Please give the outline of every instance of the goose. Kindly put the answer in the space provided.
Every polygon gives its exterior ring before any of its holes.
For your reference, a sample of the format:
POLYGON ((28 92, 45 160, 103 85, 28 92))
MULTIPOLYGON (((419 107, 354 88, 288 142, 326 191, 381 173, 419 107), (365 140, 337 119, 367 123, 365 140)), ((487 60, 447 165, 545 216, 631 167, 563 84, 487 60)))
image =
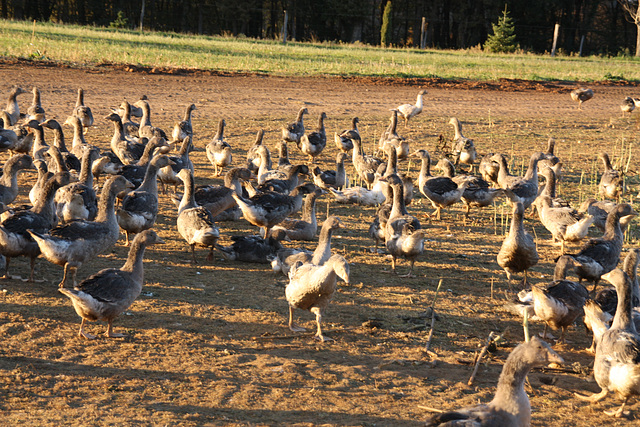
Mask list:
POLYGON ((314 338, 322 342, 333 340, 322 334, 321 324, 324 311, 332 299, 337 287, 337 277, 349 284, 349 263, 341 256, 336 254, 331 256, 323 265, 315 265, 311 263, 303 264, 299 262, 292 267, 289 273, 289 282, 284 290, 289 309, 289 329, 295 332, 307 331, 306 329, 296 324, 293 320, 294 309, 308 310, 316 316, 317 331, 314 338))
POLYGON ((123 198, 120 209, 117 211, 118 225, 125 231, 126 237, 126 241, 125 245, 129 246, 130 234, 137 234, 144 230, 151 228, 155 223, 158 211, 158 199, 157 174, 159 169, 173 163, 166 155, 156 155, 150 162, 147 168, 144 180, 140 186, 135 190, 129 193, 123 198))
POLYGON ((622 117, 624 117, 625 113, 629 113, 630 116, 632 112, 633 112, 636 106, 633 98, 629 97, 626 97, 622 102, 620 106, 620 108, 622 112, 622 117))
POLYGON ((526 287, 527 281, 527 270, 538 263, 539 258, 535 243, 532 237, 525 231, 523 223, 524 215, 524 205, 520 202, 513 203, 513 212, 509 231, 501 246, 501 248, 497 256, 498 265, 505 271, 510 287, 513 274, 523 272, 524 276, 523 282, 526 287))
POLYGON ((584 315, 584 323, 586 328, 592 332, 593 336, 592 346, 586 350, 590 353, 595 355, 595 350, 597 345, 600 341, 604 332, 606 332, 613 317, 609 313, 605 312, 595 300, 588 299, 583 307, 584 315))
POLYGON ((314 265, 323 265, 331 256, 331 244, 333 231, 343 227, 342 223, 338 217, 334 216, 330 216, 323 222, 319 237, 318 244, 313 252, 294 248, 283 248, 277 251, 276 255, 271 261, 272 270, 276 273, 281 273, 287 277, 291 267, 298 262, 305 264, 310 263, 314 265))
POLYGON ((286 234, 282 231, 272 231, 271 235, 266 239, 260 236, 255 235, 251 236, 232 236, 231 239, 234 243, 230 246, 224 246, 216 245, 216 247, 221 253, 226 260, 243 262, 269 264, 276 257, 279 250, 284 249, 280 242, 286 239, 286 234))
MULTIPOLYGON (((385 241, 385 235, 386 227, 393 205, 393 190, 390 185, 383 186, 384 202, 379 205, 373 220, 369 228, 369 236, 375 241, 375 250, 377 251, 379 243, 385 241)), ((403 213, 407 214, 408 212, 403 213)))
POLYGON ((30 155, 24 154, 17 154, 12 156, 7 160, 2 169, 2 174, 0 177, 0 203, 7 205, 11 204, 16 198, 19 192, 17 176, 19 172, 29 169, 35 169, 34 163, 30 155))
MULTIPOLYGON (((196 204, 204 207, 210 211, 216 222, 220 221, 225 212, 234 209, 239 209, 235 200, 232 195, 232 192, 242 196, 242 187, 241 180, 247 180, 252 177, 252 173, 246 168, 232 168, 225 174, 223 186, 215 186, 211 185, 197 186, 194 193, 196 204)), ((177 199, 177 206, 178 208, 182 199, 177 199)))
POLYGON ((91 109, 84 104, 84 90, 81 88, 79 88, 76 103, 72 115, 79 119, 84 129, 85 134, 89 127, 93 126, 94 122, 93 115, 91 109))
POLYGON ((610 199, 619 200, 623 192, 623 188, 624 182, 620 172, 612 167, 608 154, 604 152, 598 153, 598 158, 603 160, 604 170, 599 183, 599 194, 606 199, 610 199))
POLYGON ((28 93, 29 92, 20 87, 14 86, 9 95, 6 106, 5 110, 2 110, 7 113, 10 120, 4 123, 4 127, 7 128, 10 126, 15 126, 20 118, 19 104, 18 106, 17 97, 22 94, 28 93))
POLYGON ((505 194, 503 189, 497 189, 491 188, 488 182, 481 177, 469 175, 455 175, 455 167, 447 158, 442 158, 435 167, 440 169, 444 172, 444 176, 452 179, 458 186, 463 182, 467 182, 467 186, 462 194, 461 199, 466 207, 465 217, 469 218, 470 208, 475 207, 481 208, 491 205, 496 198, 505 194))
POLYGON ((624 236, 621 230, 620 223, 620 218, 631 215, 635 217, 637 213, 629 204, 620 204, 612 211, 608 215, 604 234, 601 238, 589 240, 583 247, 578 254, 569 255, 575 260, 577 264, 575 271, 580 281, 585 280, 593 282, 594 286, 592 292, 594 292, 602 275, 614 269, 618 264, 623 243, 624 236))
POLYGON ((565 279, 566 275, 566 269, 573 264, 572 259, 565 257, 561 257, 556 265, 554 276, 554 281, 548 284, 544 287, 538 286, 533 286, 532 291, 534 310, 536 316, 545 322, 545 329, 541 337, 546 338, 547 325, 554 330, 562 329, 562 333, 560 338, 560 342, 564 343, 566 332, 569 326, 573 324, 578 317, 583 314, 583 307, 587 299, 589 299, 589 294, 586 288, 580 284, 565 279))
POLYGON ((312 171, 314 182, 315 185, 326 190, 330 188, 339 189, 343 188, 348 185, 348 182, 344 165, 344 161, 348 158, 346 153, 342 152, 337 154, 336 161, 336 170, 328 170, 322 171, 319 167, 315 167, 312 171))
POLYGON ((543 187, 539 188, 538 195, 532 204, 532 210, 539 214, 542 209, 542 200, 546 197, 548 197, 550 201, 550 206, 553 208, 570 208, 570 204, 561 198, 557 197, 556 190, 556 174, 553 168, 546 167, 540 173, 545 179, 545 183, 543 187))
POLYGON ((113 332, 112 324, 115 318, 129 308, 140 294, 144 280, 144 272, 143 259, 146 246, 165 243, 154 230, 145 230, 136 236, 130 248, 127 260, 121 269, 109 268, 100 271, 84 280, 72 289, 59 288, 59 291, 70 299, 78 315, 82 318, 79 335, 90 340, 97 337, 84 331, 85 321, 93 321, 102 320, 108 322, 106 337, 111 338, 116 338, 125 336, 113 332))
POLYGON ((527 427, 531 425, 531 405, 524 386, 528 372, 534 367, 545 366, 551 363, 564 364, 563 359, 545 342, 536 337, 532 337, 528 342, 521 343, 511 352, 504 365, 499 377, 495 397, 487 404, 481 404, 435 415, 427 423, 427 427, 446 426, 502 427, 527 427))
POLYGON ((43 188, 41 194, 36 203, 31 209, 17 211, 0 223, 0 253, 6 257, 5 278, 10 278, 8 271, 11 258, 19 256, 26 256, 30 258, 31 269, 28 281, 32 282, 34 278, 35 261, 40 253, 37 243, 31 238, 27 230, 32 230, 38 232, 45 232, 55 226, 55 213, 53 207, 53 200, 56 190, 72 182, 72 176, 67 172, 59 172, 49 179, 43 188))
POLYGON ((106 182, 102 189, 98 205, 98 212, 94 221, 84 220, 75 220, 53 228, 46 233, 35 230, 28 230, 37 244, 44 257, 50 262, 62 266, 64 270, 64 276, 58 287, 67 286, 70 276, 75 287, 77 269, 100 254, 110 250, 117 242, 119 235, 119 228, 114 206, 117 194, 133 189, 133 185, 121 176, 112 176, 106 182))
POLYGON ((41 95, 39 90, 37 87, 33 87, 32 94, 33 92, 33 98, 31 106, 27 110, 27 116, 28 120, 35 120, 41 123, 46 119, 46 115, 44 110, 41 104, 41 95))
POLYGON ((49 145, 45 142, 44 131, 41 125, 41 123, 34 119, 26 121, 25 126, 31 129, 34 135, 33 142, 31 149, 31 153, 33 160, 45 160, 44 153, 48 151, 49 145))
POLYGON ((317 130, 308 134, 303 134, 297 144, 301 152, 309 157, 309 162, 314 164, 316 156, 319 156, 326 146, 326 133, 324 123, 324 121, 327 117, 326 113, 322 112, 319 117, 317 130))
POLYGON ((285 173, 290 172, 288 171, 295 166, 291 164, 288 154, 288 149, 286 141, 282 140, 279 145, 278 150, 279 157, 278 160, 277 170, 281 171, 285 173))
POLYGON ((0 119, 3 125, 0 129, 0 149, 3 151, 8 150, 13 154, 18 152, 25 153, 30 153, 32 144, 34 139, 34 135, 30 128, 22 124, 10 125, 11 121, 9 114, 5 111, 0 111, 0 119))
POLYGON ((405 123, 405 127, 407 127, 408 121, 412 118, 419 114, 423 111, 423 97, 427 92, 426 90, 422 90, 418 92, 418 93, 415 105, 411 104, 403 104, 397 107, 398 115, 404 119, 405 123))
POLYGON ((392 189, 393 193, 393 203, 386 226, 384 235, 386 248, 392 256, 392 270, 395 275, 396 271, 396 262, 398 257, 403 257, 410 261, 410 268, 408 274, 399 277, 413 277, 413 270, 416 259, 423 253, 424 247, 424 232, 421 228, 420 222, 413 216, 408 214, 404 202, 404 186, 402 181, 398 175, 394 174, 381 178, 381 180, 386 181, 392 189))
POLYGON ((272 232, 282 229, 289 240, 303 240, 310 241, 314 239, 318 228, 316 214, 316 200, 325 192, 321 189, 317 188, 313 191, 305 196, 302 212, 302 218, 299 220, 286 219, 273 227, 272 232))
MULTIPOLYGON (((5 129, 4 127, 0 127, 0 151, 4 151, 11 150, 15 147, 18 142, 18 136, 13 129, 5 129)), ((3 119, 2 120, 3 125, 9 121, 8 116, 6 112, 3 112, 2 115, 7 116, 7 118, 3 119)))
POLYGON ((590 88, 577 88, 571 91, 570 95, 573 101, 578 102, 578 107, 581 111, 582 107, 582 103, 583 103, 593 98, 595 92, 590 88))
POLYGON ((187 106, 184 115, 183 120, 175 124, 172 133, 172 142, 175 143, 182 142, 185 138, 189 137, 193 137, 192 119, 192 115, 193 111, 197 109, 195 104, 191 104, 187 106))
POLYGON ((257 183, 262 184, 266 181, 270 179, 286 179, 287 177, 286 172, 272 169, 272 164, 271 155, 269 150, 266 146, 262 145, 257 148, 256 153, 259 159, 259 167, 257 173, 257 183))
POLYGON ((315 190, 315 185, 308 183, 297 187, 288 195, 284 195, 273 192, 262 193, 248 199, 235 193, 232 194, 247 221, 256 226, 264 228, 264 236, 268 236, 270 228, 282 221, 288 216, 301 209, 303 196, 315 190))
POLYGON ((192 264, 197 264, 194 251, 196 244, 211 248, 207 258, 210 262, 213 258, 213 250, 220 235, 217 227, 213 221, 211 213, 205 208, 197 205, 194 195, 194 185, 193 172, 187 168, 183 168, 178 174, 179 178, 184 182, 184 192, 182 200, 178 209, 177 226, 179 233, 187 242, 191 246, 192 264))
POLYGON ((308 109, 303 107, 299 111, 295 121, 282 128, 282 139, 288 142, 298 143, 305 132, 304 124, 303 119, 304 114, 308 114, 308 109))
POLYGON ((131 116, 142 117, 142 111, 140 108, 133 106, 125 100, 121 104, 120 108, 116 110, 112 108, 112 112, 113 112, 119 115, 123 124, 126 135, 138 135, 140 126, 139 124, 132 121, 131 116))
POLYGON ((258 148, 262 146, 264 137, 264 130, 260 129, 257 133, 255 142, 253 146, 251 146, 247 152, 247 167, 252 173, 257 173, 260 166, 260 157, 258 154, 258 148))
POLYGON ((81 163, 78 157, 74 154, 68 151, 65 143, 64 134, 60 123, 53 119, 47 119, 40 125, 52 130, 54 134, 54 140, 53 144, 59 151, 63 158, 68 170, 72 171, 75 173, 79 173, 81 168, 81 163))
MULTIPOLYGON (((600 231, 605 232, 606 222, 608 214, 617 207, 617 203, 605 200, 606 201, 598 201, 594 198, 588 198, 583 202, 578 211, 582 213, 588 213, 594 217, 594 224, 600 231)), ((632 215, 620 217, 620 226, 623 233, 626 233, 630 221, 635 217, 632 215)))
POLYGON ((40 196, 42 189, 47 181, 49 179, 53 176, 53 172, 49 172, 47 164, 44 160, 35 160, 34 162, 35 168, 38 172, 38 176, 35 183, 32 187, 29 192, 29 199, 32 205, 36 204, 39 196, 40 196))
MULTIPOLYGON (((538 165, 538 173, 542 173, 545 168, 551 168, 557 165, 561 160, 554 154, 556 141, 553 137, 550 137, 547 142, 547 149, 545 153, 543 158, 539 160, 538 165)), ((558 170, 554 170, 558 176, 557 171, 558 170)))
POLYGON ((217 132, 213 139, 206 147, 206 151, 207 157, 213 166, 214 168, 214 176, 220 176, 225 166, 230 165, 232 161, 232 152, 231 147, 224 139, 224 128, 226 123, 224 119, 220 119, 217 132))
POLYGON ((629 398, 634 395, 640 395, 640 338, 632 320, 632 304, 631 300, 632 292, 629 276, 620 269, 615 269, 603 275, 603 278, 615 286, 618 297, 618 303, 616 312, 610 328, 604 333, 597 344, 595 360, 593 370, 596 381, 602 390, 590 396, 585 396, 575 393, 576 397, 593 403, 604 399, 611 390, 623 399, 622 405, 615 411, 605 411, 605 414, 616 417, 621 417, 624 413, 625 406, 629 398))
POLYGON ((513 203, 519 202, 523 204, 525 210, 533 203, 538 195, 538 182, 537 163, 543 157, 543 153, 538 152, 531 155, 528 169, 523 177, 515 176, 509 174, 506 158, 502 154, 497 154, 492 157, 500 166, 498 181, 500 187, 504 189, 510 201, 513 203))
MULTIPOLYGON (((114 112, 122 117, 124 122, 125 118, 126 108, 124 104, 128 104, 129 116, 140 118, 143 116, 143 109, 135 105, 130 104, 128 101, 124 100, 119 108, 115 108, 111 107, 111 111, 114 112)), ((149 99, 147 95, 143 95, 138 99, 144 101, 148 101, 149 99)))
POLYGON ((587 235, 588 229, 594 221, 594 217, 588 214, 584 215, 579 214, 576 210, 570 207, 553 207, 551 198, 548 195, 541 198, 539 213, 541 222, 544 226, 552 235, 554 241, 560 241, 561 245, 561 256, 565 251, 565 242, 578 242, 584 239, 587 235))
POLYGON ((482 157, 479 166, 479 172, 484 180, 490 183, 495 186, 499 187, 498 178, 500 168, 500 164, 493 159, 494 153, 489 153, 482 157))
POLYGON ((87 148, 82 159, 82 165, 78 182, 73 183, 59 189, 56 194, 54 200, 56 207, 56 212, 57 216, 61 222, 66 223, 76 219, 80 219, 92 221, 96 217, 98 210, 97 198, 93 186, 93 176, 91 169, 93 162, 100 157, 98 148, 95 147, 91 148, 87 148), (73 202, 79 196, 81 203, 77 204, 73 202))
POLYGON ((81 158, 83 156, 84 150, 88 145, 84 137, 82 124, 79 118, 74 116, 69 116, 62 125, 65 126, 69 126, 73 128, 73 136, 71 153, 73 153, 77 158, 81 158))
POLYGON ((123 125, 120 116, 114 113, 112 113, 104 118, 111 121, 114 123, 114 134, 111 140, 110 145, 111 150, 124 165, 133 164, 137 162, 144 152, 145 144, 138 143, 125 138, 123 125))
POLYGON ((142 155, 135 164, 120 165, 120 169, 116 173, 123 176, 133 184, 134 184, 135 188, 139 187, 143 182, 146 172, 149 163, 155 154, 164 154, 164 150, 166 150, 168 146, 167 142, 163 138, 153 137, 148 142, 145 147, 142 155))
POLYGON ((359 118, 355 116, 352 120, 352 129, 343 130, 340 134, 334 131, 334 140, 337 148, 343 152, 348 154, 349 151, 353 149, 353 145, 352 138, 360 138, 360 134, 357 125, 359 122, 359 118))
POLYGON ((430 163, 431 161, 429 153, 425 150, 418 150, 413 155, 421 159, 421 169, 419 177, 419 189, 424 196, 429 199, 432 205, 436 210, 436 219, 441 220, 441 209, 452 205, 460 201, 464 192, 470 183, 467 181, 462 181, 459 185, 450 178, 445 176, 437 177, 430 176, 430 163))
POLYGON ((169 158, 174 164, 160 169, 158 173, 158 178, 162 185, 163 193, 166 193, 166 186, 173 184, 175 193, 177 185, 184 182, 178 177, 178 173, 183 169, 187 169, 193 173, 194 173, 194 167, 192 162, 190 159, 189 154, 193 146, 191 136, 186 136, 183 141, 177 156, 169 156, 169 158))
POLYGON ((474 142, 472 139, 465 137, 462 133, 462 126, 458 118, 452 117, 449 122, 454 128, 455 134, 452 146, 452 154, 455 160, 454 164, 457 166, 459 164, 464 164, 473 165, 477 157, 477 154, 474 142))
POLYGON ((161 129, 151 125, 150 116, 150 108, 149 104, 147 100, 142 99, 137 101, 134 105, 142 110, 142 115, 139 128, 138 135, 141 138, 145 137, 149 139, 155 136, 161 137, 168 141, 166 133, 161 129))
POLYGON ((385 198, 381 188, 374 187, 372 190, 362 187, 355 187, 345 188, 341 191, 331 188, 329 188, 330 193, 335 199, 338 204, 355 204, 365 206, 376 206, 385 201, 385 198))
MULTIPOLYGON (((286 172, 284 178, 274 178, 264 179, 265 175, 260 175, 264 182, 258 186, 258 191, 264 191, 269 190, 284 194, 289 194, 293 189, 299 185, 300 181, 299 175, 309 175, 309 169, 307 165, 295 165, 286 172)), ((274 176, 272 173, 268 176, 274 176)))
POLYGON ((361 138, 357 137, 352 139, 354 147, 352 154, 352 162, 356 171, 356 172, 363 182, 366 182, 369 186, 373 184, 375 179, 375 174, 378 168, 383 162, 380 158, 364 154, 361 138))
POLYGON ((385 146, 388 145, 393 146, 396 150, 398 159, 401 160, 407 158, 409 154, 409 144, 407 140, 397 134, 397 119, 398 111, 394 109, 392 112, 390 124, 386 131, 380 136, 378 149, 385 152, 385 146))

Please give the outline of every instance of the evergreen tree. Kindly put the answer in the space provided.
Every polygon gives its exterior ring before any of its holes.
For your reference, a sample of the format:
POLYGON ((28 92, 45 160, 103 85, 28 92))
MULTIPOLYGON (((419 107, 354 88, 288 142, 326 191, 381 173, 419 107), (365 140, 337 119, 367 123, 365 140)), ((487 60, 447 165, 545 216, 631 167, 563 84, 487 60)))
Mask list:
POLYGON ((499 18, 497 24, 492 24, 493 30, 493 34, 488 37, 484 45, 484 50, 489 52, 504 53, 512 53, 518 48, 518 44, 515 42, 516 36, 513 22, 508 13, 506 5, 503 12, 503 16, 499 18))
POLYGON ((388 1, 384 8, 382 24, 381 31, 381 46, 385 47, 391 44, 392 32, 391 18, 392 16, 392 5, 391 1, 388 1))

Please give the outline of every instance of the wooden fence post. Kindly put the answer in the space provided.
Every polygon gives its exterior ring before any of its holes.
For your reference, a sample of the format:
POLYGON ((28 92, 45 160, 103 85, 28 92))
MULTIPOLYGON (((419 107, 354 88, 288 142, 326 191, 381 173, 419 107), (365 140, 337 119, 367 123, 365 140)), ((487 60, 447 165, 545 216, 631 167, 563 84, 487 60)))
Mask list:
POLYGON ((288 36, 287 32, 288 14, 286 10, 284 12, 284 20, 282 34, 282 40, 283 44, 286 44, 287 42, 287 36, 288 36))
POLYGON ((426 48, 427 28, 428 25, 425 17, 422 17, 421 31, 420 48, 420 49, 424 49, 426 48))
POLYGON ((552 47, 551 56, 554 57, 556 53, 557 41, 559 34, 559 32, 560 24, 555 24, 554 32, 553 43, 552 47))

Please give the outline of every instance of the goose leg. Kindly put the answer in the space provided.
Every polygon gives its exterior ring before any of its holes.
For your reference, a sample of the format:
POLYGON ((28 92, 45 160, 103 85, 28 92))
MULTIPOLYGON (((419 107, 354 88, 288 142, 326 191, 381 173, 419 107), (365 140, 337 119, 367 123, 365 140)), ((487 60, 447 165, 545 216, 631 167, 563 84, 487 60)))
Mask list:
POLYGON ((624 413, 624 409, 626 404, 628 400, 628 397, 626 397, 623 402, 621 406, 616 411, 612 410, 604 411, 605 414, 610 416, 614 416, 616 418, 620 418, 624 413))
POLYGON ((5 268, 5 270, 3 278, 4 279, 6 280, 11 278, 8 274, 9 265, 11 260, 11 258, 10 257, 6 257, 5 268))
POLYGON ((106 333, 105 332, 106 337, 111 338, 120 338, 126 336, 123 334, 119 333, 115 333, 113 332, 112 323, 113 320, 112 319, 108 321, 108 325, 106 333))
POLYGON ((64 267, 64 271, 62 281, 58 284, 59 288, 63 288, 65 287, 68 276, 68 272, 70 268, 69 263, 65 263, 64 267))
POLYGON ((91 334, 84 331, 85 320, 86 319, 82 318, 80 329, 78 334, 80 337, 84 337, 85 339, 92 340, 96 338, 96 336, 91 334))
POLYGON ((213 255, 214 246, 212 246, 211 245, 209 254, 207 256, 206 260, 209 261, 213 261, 214 256, 213 255))
POLYGON ((36 257, 31 257, 30 260, 30 275, 28 281, 32 283, 34 282, 34 274, 36 259, 36 257))
POLYGON ((399 275, 398 277, 408 278, 412 277, 416 277, 415 276, 413 273, 413 271, 415 260, 410 260, 410 269, 408 273, 404 275, 399 275))
POLYGON ((191 264, 196 266, 197 262, 195 255, 195 244, 191 244, 193 245, 190 245, 191 249, 192 259, 191 264))
POLYGON ((595 393, 590 396, 585 396, 578 393, 574 393, 574 396, 581 400, 590 402, 591 403, 595 403, 600 401, 606 397, 608 393, 608 389, 604 388, 600 393, 595 393))
POLYGON ((309 310, 316 315, 317 331, 314 338, 322 342, 332 341, 334 340, 330 338, 323 335, 322 332, 321 328, 322 314, 321 309, 318 307, 313 307, 309 310))
POLYGON ((302 332, 306 331, 306 328, 304 328, 298 325, 294 322, 293 321, 293 316, 294 308, 291 306, 289 306, 289 320, 288 325, 290 330, 294 332, 302 332))

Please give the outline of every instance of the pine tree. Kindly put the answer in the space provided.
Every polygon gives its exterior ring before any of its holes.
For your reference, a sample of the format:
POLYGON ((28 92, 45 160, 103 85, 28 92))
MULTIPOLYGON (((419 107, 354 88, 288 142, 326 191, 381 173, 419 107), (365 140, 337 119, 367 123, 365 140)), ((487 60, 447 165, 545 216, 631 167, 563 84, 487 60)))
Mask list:
POLYGON ((518 48, 518 44, 515 42, 516 36, 513 22, 508 13, 506 5, 503 12, 503 16, 499 18, 497 24, 492 24, 493 30, 493 34, 488 37, 484 45, 484 50, 489 52, 504 53, 512 53, 518 48))
POLYGON ((382 25, 381 30, 381 45, 384 47, 388 46, 391 42, 392 34, 392 27, 391 23, 392 9, 392 5, 391 1, 388 1, 384 8, 382 25))

